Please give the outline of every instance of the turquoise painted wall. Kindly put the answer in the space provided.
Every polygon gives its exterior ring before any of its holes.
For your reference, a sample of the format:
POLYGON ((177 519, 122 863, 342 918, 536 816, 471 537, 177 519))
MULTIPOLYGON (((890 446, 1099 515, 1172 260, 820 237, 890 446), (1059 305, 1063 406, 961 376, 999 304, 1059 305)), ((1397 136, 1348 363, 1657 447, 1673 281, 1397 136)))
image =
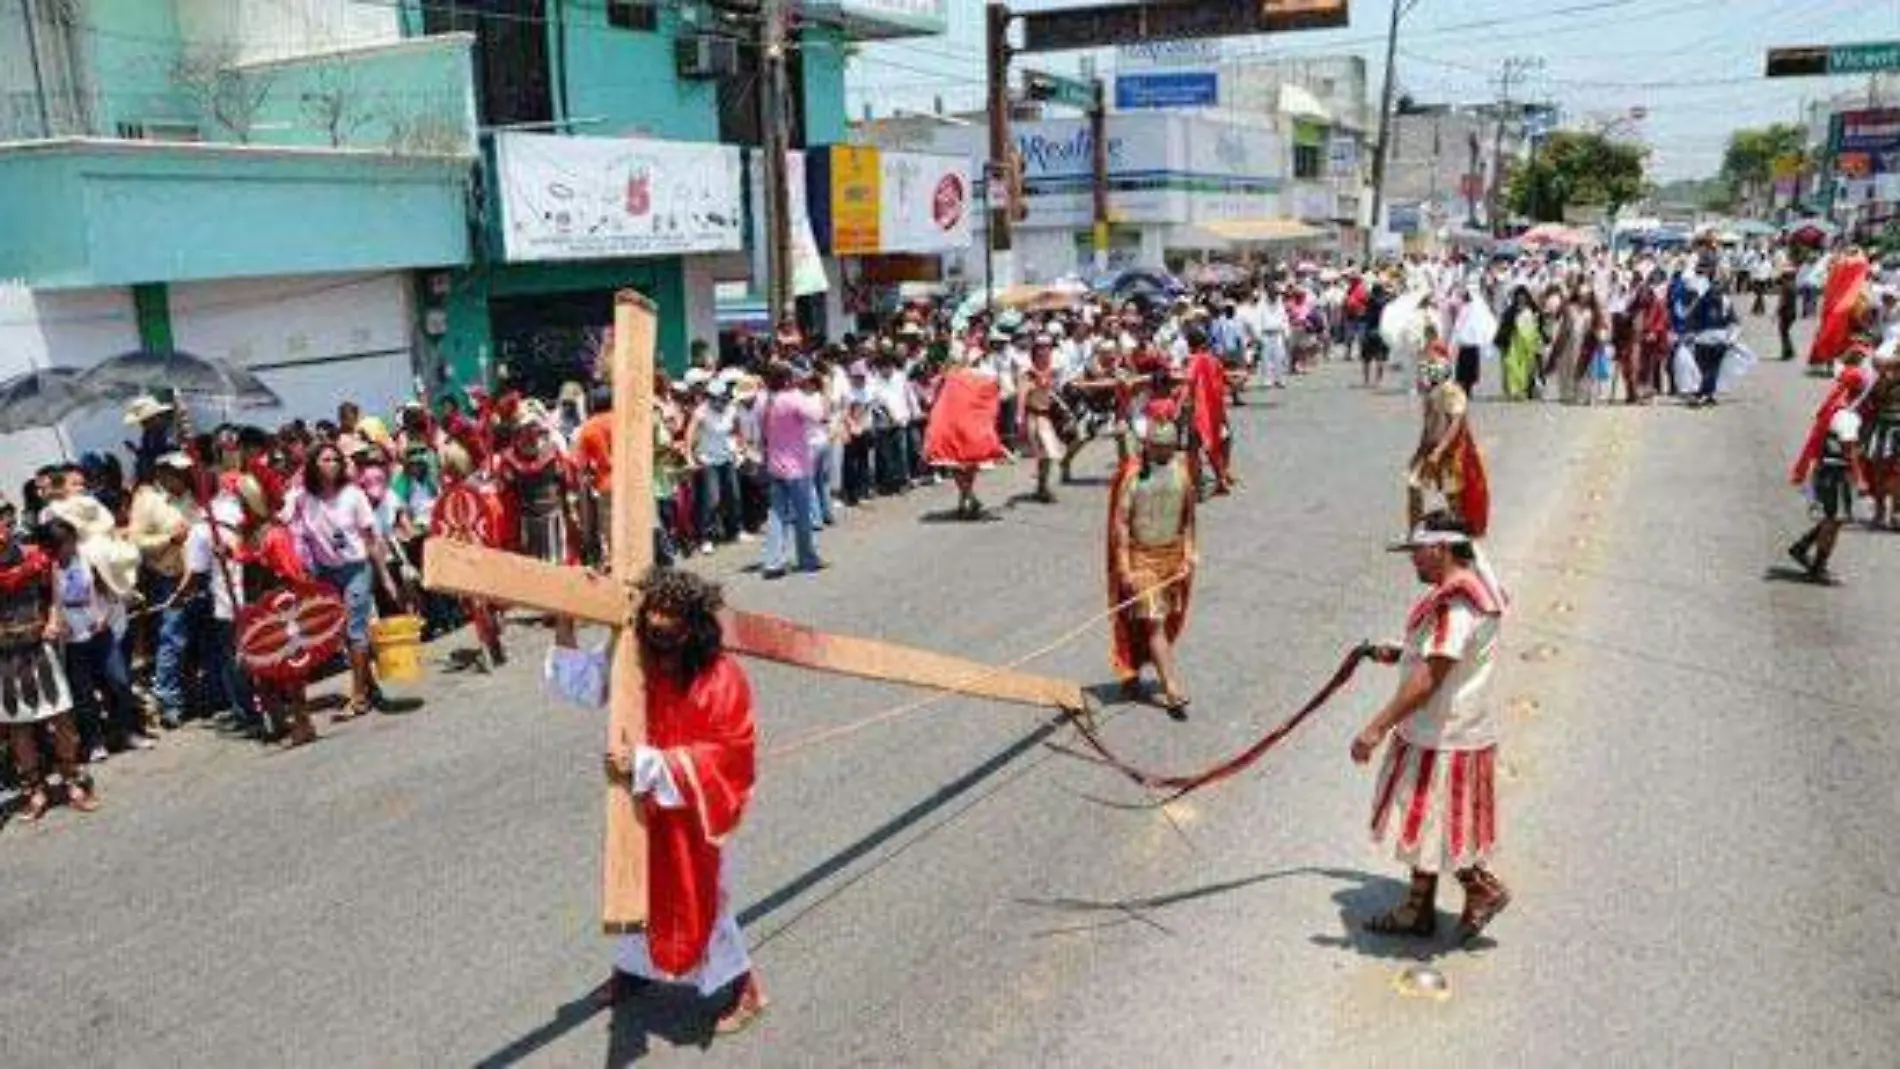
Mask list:
POLYGON ((0 273, 51 288, 463 264, 469 259, 465 199, 470 165, 456 160, 403 159, 352 154, 131 144, 122 146, 64 145, 0 154, 0 273))
POLYGON ((830 28, 813 27, 804 31, 802 38, 803 89, 807 145, 843 143, 848 140, 845 92, 845 43, 840 32, 830 28))
POLYGON ((329 147, 350 147, 414 154, 460 154, 472 157, 476 148, 472 35, 454 34, 406 41, 395 47, 366 49, 317 59, 279 62, 245 68, 247 75, 265 94, 251 143, 329 147), (320 102, 339 101, 341 120, 332 127, 320 102))
POLYGON ((605 295, 628 286, 653 299, 661 310, 657 360, 673 375, 684 373, 688 347, 683 269, 678 257, 647 260, 494 264, 452 272, 450 292, 441 305, 447 313, 448 331, 435 343, 450 387, 458 390, 473 385, 489 385, 494 345, 488 303, 491 298, 597 291, 603 294, 602 323, 612 320, 605 295))
POLYGON ((713 81, 680 80, 675 73, 674 38, 683 30, 679 13, 663 4, 655 33, 623 29, 609 25, 604 5, 592 0, 547 0, 550 10, 550 55, 557 79, 565 78, 568 119, 603 118, 605 122, 574 127, 568 132, 588 136, 615 136, 637 131, 662 139, 708 141, 718 140, 717 96, 713 81))
POLYGON ((113 137, 119 123, 144 120, 201 121, 196 107, 176 90, 172 72, 181 54, 180 32, 171 0, 88 0, 84 9, 92 67, 99 100, 99 133, 113 137))
POLYGON ((60 192, 73 190, 78 175, 74 156, 43 148, 17 149, 0 158, 0 279, 20 279, 30 282, 43 277, 79 277, 85 273, 89 256, 83 199, 60 192))

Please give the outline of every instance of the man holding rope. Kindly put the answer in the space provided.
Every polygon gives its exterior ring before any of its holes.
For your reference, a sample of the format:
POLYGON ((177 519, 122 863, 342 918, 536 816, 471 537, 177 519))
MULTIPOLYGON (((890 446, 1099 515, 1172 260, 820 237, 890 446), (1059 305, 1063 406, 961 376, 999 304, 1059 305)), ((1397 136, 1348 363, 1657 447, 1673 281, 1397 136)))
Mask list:
POLYGON ((1107 536, 1108 598, 1112 613, 1111 661, 1127 695, 1139 694, 1142 666, 1154 665, 1162 686, 1161 706, 1177 719, 1184 717, 1189 698, 1181 685, 1173 648, 1185 625, 1196 555, 1194 547, 1196 488, 1186 460, 1177 453, 1179 431, 1175 406, 1169 400, 1152 403, 1147 414, 1142 455, 1125 459, 1111 486, 1107 536))
POLYGON ((1436 893, 1439 871, 1450 867, 1464 890, 1465 902, 1457 932, 1460 943, 1474 939, 1510 902, 1509 890, 1485 867, 1496 845, 1494 782, 1500 720, 1487 694, 1506 598, 1462 520, 1445 510, 1425 515, 1407 540, 1391 548, 1410 553, 1418 579, 1431 589, 1407 615, 1404 644, 1375 647, 1372 658, 1402 670, 1397 692, 1351 744, 1352 761, 1364 765, 1396 727, 1376 788, 1371 826, 1375 842, 1394 832, 1394 857, 1411 868, 1410 892, 1397 907, 1364 923, 1367 932, 1429 939, 1437 933, 1436 893))

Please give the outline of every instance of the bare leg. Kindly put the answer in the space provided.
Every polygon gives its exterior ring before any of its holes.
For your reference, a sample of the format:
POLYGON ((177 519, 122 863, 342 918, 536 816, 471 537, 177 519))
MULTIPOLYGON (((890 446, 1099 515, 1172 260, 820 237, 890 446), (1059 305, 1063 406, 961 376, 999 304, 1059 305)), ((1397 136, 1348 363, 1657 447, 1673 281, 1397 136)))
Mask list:
POLYGON ((1835 547, 1842 521, 1836 520, 1823 520, 1818 526, 1812 570, 1815 574, 1823 576, 1828 573, 1828 565, 1835 547))
POLYGON ((1034 496, 1036 500, 1046 503, 1052 503, 1056 500, 1049 487, 1049 481, 1053 466, 1053 461, 1047 458, 1037 459, 1037 488, 1034 496))
POLYGON ((1149 650, 1163 689, 1162 702, 1173 712, 1187 705, 1189 698, 1181 684, 1171 642, 1167 636, 1165 623, 1161 621, 1146 622, 1149 632, 1149 650))

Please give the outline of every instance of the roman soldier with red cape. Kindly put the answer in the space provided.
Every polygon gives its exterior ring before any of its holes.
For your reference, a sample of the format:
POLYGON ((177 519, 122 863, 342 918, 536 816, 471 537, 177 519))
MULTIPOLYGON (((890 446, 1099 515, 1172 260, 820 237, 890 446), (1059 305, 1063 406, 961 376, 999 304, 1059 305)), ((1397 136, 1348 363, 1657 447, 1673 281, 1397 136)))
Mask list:
POLYGON ((1872 265, 1865 255, 1853 249, 1831 267, 1823 290, 1822 319, 1811 345, 1808 361, 1811 373, 1823 372, 1849 349, 1863 321, 1873 306, 1867 285, 1872 265))
POLYGON ((1188 463, 1175 451, 1178 442, 1177 409, 1171 401, 1153 401, 1146 413, 1145 445, 1139 454, 1124 459, 1110 487, 1106 543, 1107 593, 1111 614, 1111 665, 1130 696, 1138 690, 1141 669, 1154 664, 1163 687, 1162 705, 1178 715, 1189 703, 1175 667, 1173 648, 1185 628, 1195 566, 1194 544, 1196 485, 1188 463))
POLYGON ((1859 408, 1866 399, 1872 387, 1873 377, 1861 365, 1850 365, 1842 370, 1834 385, 1816 412, 1808 434, 1790 472, 1790 482, 1798 486, 1806 484, 1820 460, 1834 417, 1843 410, 1859 408))
MULTIPOLYGON (((746 1027, 767 1006, 733 912, 724 846, 745 815, 755 784, 756 734, 749 680, 737 660, 723 649, 718 613, 723 601, 718 586, 690 572, 658 568, 642 579, 635 625, 646 670, 646 741, 628 753, 607 753, 608 778, 634 792, 648 836, 648 920, 644 931, 622 938, 615 957, 615 974, 598 994, 603 1001, 623 1000, 647 981, 691 985, 704 997, 729 988, 731 998, 715 1026, 722 1035, 746 1027)), ((559 695, 581 704, 605 704, 608 663, 604 654, 575 649, 572 623, 561 621, 547 665, 547 678, 559 695)))
POLYGON ((1434 341, 1419 369, 1427 388, 1421 436, 1408 473, 1408 522, 1415 525, 1426 511, 1425 492, 1436 491, 1444 496, 1447 505, 1463 519, 1466 532, 1473 538, 1482 537, 1488 529, 1490 502, 1487 469, 1467 416, 1469 400, 1464 391, 1452 378, 1453 368, 1443 344, 1434 341))
POLYGON ((997 431, 1001 389, 996 378, 966 367, 953 367, 943 375, 925 432, 924 455, 927 464, 950 469, 959 489, 958 518, 969 519, 981 517, 983 507, 974 494, 974 482, 981 465, 1002 460, 1008 455, 997 431))

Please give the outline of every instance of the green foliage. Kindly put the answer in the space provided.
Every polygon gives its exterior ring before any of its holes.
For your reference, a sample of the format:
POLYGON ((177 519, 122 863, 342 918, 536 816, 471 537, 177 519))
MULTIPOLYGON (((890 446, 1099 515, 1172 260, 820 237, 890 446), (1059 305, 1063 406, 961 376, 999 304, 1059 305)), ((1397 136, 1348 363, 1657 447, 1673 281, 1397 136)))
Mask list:
POLYGON ((1538 222, 1561 222, 1566 205, 1600 205, 1609 213, 1642 198, 1646 190, 1645 169, 1647 150, 1644 146, 1614 141, 1599 134, 1582 131, 1559 131, 1545 138, 1532 160, 1513 172, 1509 185, 1510 204, 1515 212, 1538 222))
POLYGON ((1731 134, 1725 153, 1720 174, 1733 190, 1748 187, 1765 187, 1772 179, 1772 166, 1775 159, 1784 156, 1803 156, 1805 152, 1805 135, 1802 126, 1788 123, 1778 123, 1760 128, 1739 129, 1731 134))

